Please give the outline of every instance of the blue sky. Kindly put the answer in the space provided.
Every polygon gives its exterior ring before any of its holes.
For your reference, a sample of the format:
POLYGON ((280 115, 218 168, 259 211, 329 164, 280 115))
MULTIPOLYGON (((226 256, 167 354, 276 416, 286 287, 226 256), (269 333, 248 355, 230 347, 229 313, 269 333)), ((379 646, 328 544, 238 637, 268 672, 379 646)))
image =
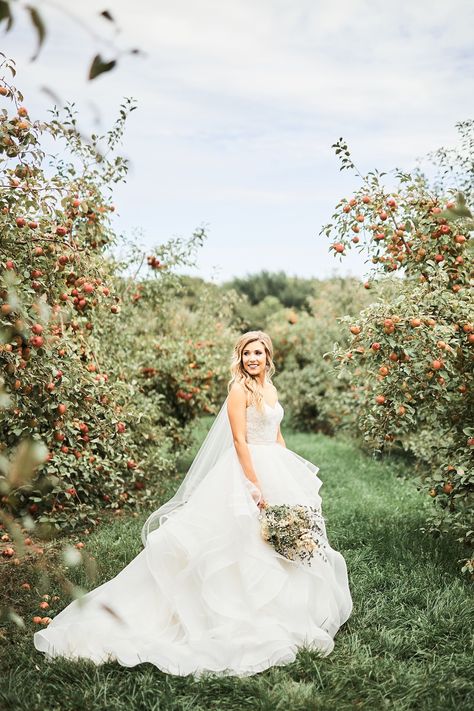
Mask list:
POLYGON ((175 235, 185 237, 202 224, 207 226, 208 239, 199 254, 196 275, 220 280, 265 269, 323 278, 334 274, 364 276, 369 268, 355 251, 341 262, 328 253, 328 241, 317 235, 322 224, 328 221, 338 200, 357 186, 357 180, 346 171, 340 172, 331 145, 340 135, 346 139, 361 171, 412 167, 417 156, 456 141, 455 122, 472 116, 474 64, 472 36, 474 5, 470 0, 400 2, 391 4, 377 0, 319 2, 312 0, 138 0, 134 3, 117 0, 108 6, 94 0, 82 0, 79 10, 65 0, 41 4, 51 33, 36 63, 29 63, 36 37, 20 11, 14 31, 2 37, 2 51, 17 60, 18 81, 31 115, 45 117, 52 100, 40 89, 46 84, 64 100, 76 102, 83 130, 105 130, 111 123, 123 96, 133 96, 139 105, 129 121, 122 151, 132 162, 127 183, 116 191, 119 231, 139 235, 140 242, 149 248, 175 235), (147 57, 125 56, 114 71, 90 83, 85 79, 90 58, 98 52, 111 59, 110 39, 119 47, 141 46, 147 57), (112 29, 97 13, 106 8, 113 13, 122 31, 115 37, 112 29), (76 15, 100 37, 94 37, 60 9, 76 15))

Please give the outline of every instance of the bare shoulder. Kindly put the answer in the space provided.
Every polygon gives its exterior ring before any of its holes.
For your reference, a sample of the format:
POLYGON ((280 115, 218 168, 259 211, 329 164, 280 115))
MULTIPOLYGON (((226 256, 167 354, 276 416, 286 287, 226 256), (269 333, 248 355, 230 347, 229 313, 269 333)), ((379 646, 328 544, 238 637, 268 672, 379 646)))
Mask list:
POLYGON ((234 382, 231 387, 229 392, 228 399, 228 403, 230 408, 238 407, 246 407, 247 403, 247 395, 244 387, 238 382, 234 382))
POLYGON ((277 398, 278 396, 278 391, 274 384, 273 383, 269 383, 270 386, 273 393, 277 398))

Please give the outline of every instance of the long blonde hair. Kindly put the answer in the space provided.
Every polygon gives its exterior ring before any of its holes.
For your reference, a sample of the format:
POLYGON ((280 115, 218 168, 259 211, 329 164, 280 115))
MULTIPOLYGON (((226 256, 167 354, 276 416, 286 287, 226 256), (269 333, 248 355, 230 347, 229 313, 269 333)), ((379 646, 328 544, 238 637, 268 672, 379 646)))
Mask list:
POLYGON ((229 391, 235 382, 242 384, 247 393, 250 394, 250 401, 249 405, 254 405, 260 412, 264 412, 264 401, 262 389, 258 381, 254 378, 243 368, 242 357, 243 352, 250 342, 259 340, 263 343, 266 354, 266 382, 272 382, 271 377, 275 372, 275 367, 273 361, 273 347, 271 339, 268 334, 262 331, 250 331, 241 335, 236 341, 232 355, 230 368, 231 378, 227 386, 229 391))

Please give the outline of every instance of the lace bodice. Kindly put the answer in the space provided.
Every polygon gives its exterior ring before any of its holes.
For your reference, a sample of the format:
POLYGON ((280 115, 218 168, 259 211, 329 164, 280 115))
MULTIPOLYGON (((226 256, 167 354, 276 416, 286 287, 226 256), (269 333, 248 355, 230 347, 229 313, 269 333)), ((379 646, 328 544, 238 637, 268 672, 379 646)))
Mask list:
POLYGON ((275 443, 277 437, 279 424, 283 418, 284 410, 278 400, 273 408, 264 401, 265 413, 259 412, 254 405, 248 406, 246 411, 247 423, 247 431, 246 435, 247 443, 252 444, 268 444, 275 443))

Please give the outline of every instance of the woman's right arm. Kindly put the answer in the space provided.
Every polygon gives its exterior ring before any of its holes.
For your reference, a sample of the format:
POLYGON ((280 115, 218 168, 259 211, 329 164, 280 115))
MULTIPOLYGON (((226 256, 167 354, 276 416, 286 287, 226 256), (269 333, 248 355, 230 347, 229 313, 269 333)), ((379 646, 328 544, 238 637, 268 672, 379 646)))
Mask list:
POLYGON ((234 444, 238 458, 245 475, 258 489, 261 494, 260 484, 253 466, 249 449, 246 440, 246 393, 239 384, 234 384, 231 389, 228 398, 227 410, 232 431, 234 444))

